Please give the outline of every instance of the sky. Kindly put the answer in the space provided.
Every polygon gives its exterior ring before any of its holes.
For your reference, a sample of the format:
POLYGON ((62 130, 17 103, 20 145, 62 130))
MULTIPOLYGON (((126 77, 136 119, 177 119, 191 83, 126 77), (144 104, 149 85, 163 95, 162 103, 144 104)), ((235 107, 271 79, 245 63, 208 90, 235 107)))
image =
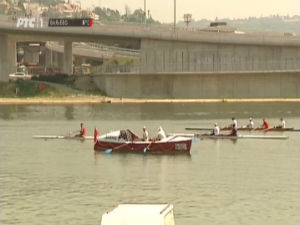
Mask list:
MULTIPOLYGON (((192 14, 192 19, 198 20, 203 18, 213 20, 217 17, 219 18, 241 18, 267 16, 276 14, 283 15, 300 15, 300 0, 176 0, 176 21, 183 20, 183 16, 186 12, 192 14)), ((132 12, 136 9, 140 8, 144 9, 144 1, 146 1, 146 10, 150 9, 150 13, 154 19, 158 20, 161 22, 173 22, 174 18, 174 0, 79 0, 84 8, 85 7, 99 6, 108 8, 117 9, 124 15, 125 9, 125 5, 128 5, 132 12)), ((77 0, 70 1, 75 3, 77 0)))

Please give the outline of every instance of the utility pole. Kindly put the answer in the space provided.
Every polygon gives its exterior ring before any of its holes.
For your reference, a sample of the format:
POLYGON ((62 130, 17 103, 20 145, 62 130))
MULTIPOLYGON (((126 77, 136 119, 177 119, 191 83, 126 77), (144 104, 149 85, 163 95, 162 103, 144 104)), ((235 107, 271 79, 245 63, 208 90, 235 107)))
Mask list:
POLYGON ((176 0, 174 0, 174 33, 176 29, 176 0))
POLYGON ((144 21, 145 25, 147 21, 146 10, 146 0, 144 0, 144 21))

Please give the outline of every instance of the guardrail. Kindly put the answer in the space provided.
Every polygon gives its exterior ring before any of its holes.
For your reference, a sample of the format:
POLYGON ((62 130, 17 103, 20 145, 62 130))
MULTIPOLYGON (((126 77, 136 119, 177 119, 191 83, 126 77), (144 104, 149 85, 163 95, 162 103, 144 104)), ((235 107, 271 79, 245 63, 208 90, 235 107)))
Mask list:
POLYGON ((107 73, 133 73, 137 74, 140 73, 140 65, 104 65, 100 66, 94 67, 91 68, 91 72, 92 74, 107 73))
MULTIPOLYGON (((276 63, 268 64, 262 64, 254 67, 253 64, 249 63, 241 65, 237 63, 218 63, 220 64, 204 63, 199 64, 193 68, 178 67, 180 66, 175 64, 168 65, 170 69, 152 69, 153 73, 159 73, 164 72, 168 73, 173 72, 209 72, 207 73, 216 72, 250 72, 261 71, 259 72, 266 71, 264 72, 273 71, 300 71, 300 64, 294 60, 293 63, 290 62, 289 66, 284 65, 280 64, 276 65, 276 63)), ((92 68, 92 73, 141 73, 145 72, 141 69, 141 65, 103 65, 92 68)))

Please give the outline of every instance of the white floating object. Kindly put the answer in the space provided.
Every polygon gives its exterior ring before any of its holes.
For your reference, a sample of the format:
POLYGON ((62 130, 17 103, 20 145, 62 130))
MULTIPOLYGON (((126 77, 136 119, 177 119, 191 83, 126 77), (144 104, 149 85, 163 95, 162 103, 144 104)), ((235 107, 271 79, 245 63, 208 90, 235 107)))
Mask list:
POLYGON ((173 205, 169 204, 119 204, 117 207, 107 212, 102 215, 101 225, 175 225, 174 217, 173 212, 173 205))

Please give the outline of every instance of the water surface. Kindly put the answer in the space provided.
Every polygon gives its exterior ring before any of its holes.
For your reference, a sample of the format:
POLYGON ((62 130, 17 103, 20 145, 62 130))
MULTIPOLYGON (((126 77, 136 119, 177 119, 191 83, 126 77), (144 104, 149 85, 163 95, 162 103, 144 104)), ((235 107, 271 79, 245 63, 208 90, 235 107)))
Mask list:
POLYGON ((121 128, 129 128, 141 135, 141 128, 146 125, 152 137, 156 134, 158 126, 163 126, 167 132, 184 132, 184 127, 207 127, 218 121, 221 126, 229 124, 233 116, 238 119, 239 124, 246 124, 250 116, 254 118, 256 125, 260 124, 263 117, 268 118, 271 125, 277 124, 281 115, 285 118, 288 126, 299 127, 299 104, 289 103, 261 103, 243 104, 216 103, 207 104, 120 104, 39 106, 31 105, 0 106, 0 224, 100 224, 101 214, 120 203, 173 203, 176 224, 182 225, 197 224, 299 224, 299 133, 269 133, 276 135, 289 135, 289 140, 205 140, 193 143, 190 156, 149 155, 131 154, 114 154, 94 153, 92 141, 47 140, 49 141, 31 139, 34 134, 64 135, 79 128, 79 122, 84 122, 90 135, 96 125, 102 133, 121 128))

